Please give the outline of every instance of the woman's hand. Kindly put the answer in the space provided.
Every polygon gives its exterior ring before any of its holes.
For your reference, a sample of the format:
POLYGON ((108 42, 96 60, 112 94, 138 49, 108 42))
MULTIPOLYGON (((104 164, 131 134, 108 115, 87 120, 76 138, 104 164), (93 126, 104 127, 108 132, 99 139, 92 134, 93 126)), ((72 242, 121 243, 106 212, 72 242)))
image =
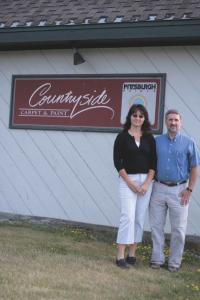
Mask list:
POLYGON ((148 183, 143 183, 139 188, 139 193, 141 196, 145 195, 148 189, 149 185, 148 183))
POLYGON ((139 193, 140 189, 140 188, 139 184, 138 186, 136 182, 129 180, 127 183, 128 187, 135 193, 139 193))

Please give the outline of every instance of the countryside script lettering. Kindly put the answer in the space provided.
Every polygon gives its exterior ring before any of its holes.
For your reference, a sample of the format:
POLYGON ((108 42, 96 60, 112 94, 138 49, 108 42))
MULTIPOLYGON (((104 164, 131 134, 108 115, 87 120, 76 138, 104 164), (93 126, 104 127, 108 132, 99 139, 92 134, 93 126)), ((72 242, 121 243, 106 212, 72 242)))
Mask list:
MULTIPOLYGON (((63 94, 54 94, 50 92, 52 88, 51 83, 45 83, 38 87, 31 95, 29 99, 29 106, 34 109, 42 109, 42 107, 46 107, 51 108, 51 105, 60 104, 68 104, 72 108, 68 110, 69 112, 69 118, 73 119, 76 116, 80 114, 89 110, 100 109, 98 108, 109 110, 111 113, 111 120, 114 116, 114 109, 108 105, 111 101, 107 93, 106 89, 102 90, 98 95, 96 90, 93 90, 93 94, 87 93, 83 95, 76 95, 70 90, 63 94)), ((56 109, 53 106, 52 109, 56 109)))

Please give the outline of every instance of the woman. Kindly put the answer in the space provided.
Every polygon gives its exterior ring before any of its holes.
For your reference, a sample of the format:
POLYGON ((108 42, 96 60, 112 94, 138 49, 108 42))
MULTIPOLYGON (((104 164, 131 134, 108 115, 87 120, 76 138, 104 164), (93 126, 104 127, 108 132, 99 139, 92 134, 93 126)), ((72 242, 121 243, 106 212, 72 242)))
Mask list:
POLYGON ((114 145, 114 164, 120 176, 119 190, 121 205, 121 215, 117 238, 118 249, 116 263, 118 267, 125 268, 129 268, 129 265, 134 265, 136 262, 136 251, 137 243, 142 241, 143 230, 145 218, 149 203, 152 189, 152 181, 154 177, 156 166, 156 150, 154 137, 151 133, 151 128, 146 108, 142 105, 138 104, 139 105, 132 105, 127 116, 123 131, 117 135, 114 145), (125 251, 126 245, 129 245, 129 251, 127 256, 125 259, 125 251))

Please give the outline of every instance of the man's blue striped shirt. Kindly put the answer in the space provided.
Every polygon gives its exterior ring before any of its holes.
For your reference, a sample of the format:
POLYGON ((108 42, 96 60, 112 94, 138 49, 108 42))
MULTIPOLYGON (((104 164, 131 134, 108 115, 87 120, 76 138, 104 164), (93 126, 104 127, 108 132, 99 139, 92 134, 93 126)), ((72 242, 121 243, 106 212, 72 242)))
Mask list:
POLYGON ((156 138, 157 162, 157 173, 156 178, 161 181, 180 182, 188 179, 190 170, 193 167, 200 165, 200 154, 196 144, 192 139, 185 136, 180 133, 178 133, 174 139, 170 139, 168 134, 161 135, 156 138))

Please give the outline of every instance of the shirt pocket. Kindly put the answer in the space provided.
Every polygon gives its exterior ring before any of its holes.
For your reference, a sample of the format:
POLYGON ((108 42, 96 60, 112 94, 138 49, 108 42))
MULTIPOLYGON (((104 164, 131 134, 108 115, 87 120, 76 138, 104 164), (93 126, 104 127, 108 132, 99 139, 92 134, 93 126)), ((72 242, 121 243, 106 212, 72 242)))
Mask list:
POLYGON ((176 161, 177 162, 179 166, 183 167, 186 162, 186 158, 184 153, 180 151, 175 151, 175 155, 176 161))
POLYGON ((180 151, 176 151, 175 154, 177 168, 180 178, 185 177, 185 172, 187 169, 187 158, 184 152, 180 151))

